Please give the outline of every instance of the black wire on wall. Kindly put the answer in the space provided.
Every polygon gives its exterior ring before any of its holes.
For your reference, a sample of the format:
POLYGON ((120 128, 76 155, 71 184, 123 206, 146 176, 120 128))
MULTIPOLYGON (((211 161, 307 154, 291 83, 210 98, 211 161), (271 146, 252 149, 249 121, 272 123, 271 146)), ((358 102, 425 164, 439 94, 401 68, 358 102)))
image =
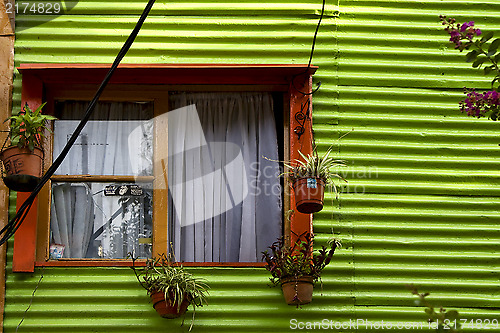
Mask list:
POLYGON ((93 98, 87 108, 84 116, 58 157, 56 159, 41 179, 39 183, 29 196, 19 208, 16 214, 0 232, 0 245, 6 243, 14 234, 23 222, 27 215, 36 197, 44 185, 48 182, 50 178, 61 164, 81 132, 90 118, 101 95, 111 78, 116 69, 132 45, 156 0, 149 0, 135 27, 125 42, 115 59, 112 65, 96 92, 93 98))

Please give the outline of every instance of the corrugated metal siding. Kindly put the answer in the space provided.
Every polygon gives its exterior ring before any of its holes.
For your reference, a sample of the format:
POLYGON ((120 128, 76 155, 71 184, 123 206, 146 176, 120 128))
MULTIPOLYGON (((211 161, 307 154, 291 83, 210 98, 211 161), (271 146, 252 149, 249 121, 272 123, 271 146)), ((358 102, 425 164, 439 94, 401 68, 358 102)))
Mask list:
MULTIPOLYGON (((477 120, 466 117, 458 111, 458 101, 463 100, 462 87, 488 88, 491 81, 464 61, 464 56, 447 45, 447 36, 437 18, 441 14, 458 18, 461 22, 473 20, 480 29, 498 31, 500 1, 341 1, 340 12, 337 28, 337 86, 333 91, 337 112, 331 113, 326 100, 315 108, 317 137, 326 145, 333 130, 343 133, 354 130, 339 142, 339 155, 349 162, 349 185, 340 202, 340 233, 351 234, 355 318, 374 321, 391 320, 414 321, 422 310, 409 308, 412 302, 404 287, 405 283, 414 283, 422 291, 432 292, 429 298, 438 305, 458 309, 464 319, 498 319, 500 314, 500 255, 500 221, 499 124, 485 119, 477 120)), ((317 229, 324 224, 329 225, 326 218, 316 221, 317 229)), ((475 331, 470 325, 466 331, 475 331)))
MULTIPOLYGON (((314 79, 322 82, 322 88, 314 97, 314 119, 316 140, 323 151, 332 143, 338 144, 339 157, 348 161, 346 173, 349 183, 339 202, 332 203, 330 193, 325 209, 316 215, 314 227, 320 241, 326 241, 332 230, 345 244, 323 276, 323 290, 318 285, 313 303, 300 309, 284 305, 278 289, 267 287, 268 274, 262 269, 199 268, 191 270, 207 278, 212 288, 210 305, 197 311, 194 331, 280 332, 290 330, 290 319, 302 322, 344 323, 343 332, 384 330, 348 325, 350 320, 399 323, 425 321, 424 309, 413 306, 413 298, 403 285, 413 283, 432 293, 430 299, 445 306, 458 309, 464 318, 500 319, 499 272, 500 217, 498 211, 500 201, 498 145, 499 129, 496 122, 466 118, 456 110, 463 85, 487 87, 490 82, 463 62, 463 55, 447 47, 447 39, 438 22, 439 13, 474 21, 485 30, 498 30, 500 1, 430 1, 371 0, 330 2, 319 34, 313 63, 320 67, 314 79), (351 133, 338 142, 339 137, 352 129, 351 133)), ((288 1, 284 2, 158 2, 124 62, 158 63, 307 63, 313 34, 318 20, 321 2, 288 1)), ((180 320, 168 321, 157 316, 128 268, 46 268, 30 310, 24 315, 42 270, 30 275, 8 273, 5 330, 13 333, 21 318, 26 316, 18 332, 147 332, 186 330, 190 320, 180 329, 180 320)), ((146 1, 79 1, 70 14, 44 21, 40 18, 17 15, 16 65, 25 62, 111 62, 143 9, 146 1)), ((19 105, 21 80, 17 77, 14 104, 19 105)))

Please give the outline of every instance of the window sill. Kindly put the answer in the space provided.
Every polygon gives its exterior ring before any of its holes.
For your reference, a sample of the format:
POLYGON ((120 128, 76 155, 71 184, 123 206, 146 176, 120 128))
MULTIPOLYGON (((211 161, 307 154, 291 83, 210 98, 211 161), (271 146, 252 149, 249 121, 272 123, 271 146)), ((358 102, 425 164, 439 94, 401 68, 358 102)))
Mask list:
MULTIPOLYGON (((122 259, 61 259, 57 260, 50 260, 42 262, 36 262, 35 267, 132 267, 133 264, 132 260, 122 259)), ((265 263, 241 262, 182 262, 181 264, 185 267, 228 267, 237 268, 252 267, 256 268, 265 267, 265 263)), ((140 267, 145 265, 145 260, 137 260, 135 265, 140 267)))

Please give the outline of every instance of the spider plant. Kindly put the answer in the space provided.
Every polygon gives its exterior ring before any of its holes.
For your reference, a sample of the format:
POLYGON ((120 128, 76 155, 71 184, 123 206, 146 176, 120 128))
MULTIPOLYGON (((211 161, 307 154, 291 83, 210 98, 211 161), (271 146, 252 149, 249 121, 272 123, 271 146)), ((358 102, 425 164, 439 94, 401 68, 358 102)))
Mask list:
POLYGON ((191 273, 187 272, 182 265, 170 262, 164 254, 155 259, 146 259, 146 265, 143 269, 139 270, 133 266, 134 271, 138 280, 142 287, 146 289, 149 294, 160 292, 164 293, 166 299, 171 300, 173 304, 181 304, 184 299, 194 306, 202 306, 207 303, 208 291, 209 287, 202 279, 194 277, 191 273))
MULTIPOLYGON (((306 155, 299 151, 301 159, 297 159, 291 163, 283 163, 291 171, 285 172, 292 183, 293 183, 299 179, 304 178, 320 178, 327 184, 332 183, 332 180, 337 179, 347 182, 341 175, 332 170, 337 167, 342 167, 346 166, 344 161, 336 159, 331 156, 333 146, 330 146, 322 156, 318 156, 317 147, 314 147, 312 153, 306 155)), ((337 195, 337 186, 333 185, 333 189, 337 195)))
POLYGON ((176 307, 178 312, 181 311, 181 305, 186 302, 193 307, 193 320, 189 330, 191 330, 193 324, 196 307, 200 307, 207 304, 207 299, 209 286, 205 283, 203 279, 197 278, 185 270, 183 266, 175 262, 170 262, 165 255, 160 255, 159 257, 151 259, 147 259, 145 267, 141 269, 135 267, 135 261, 137 259, 132 258, 133 262, 132 268, 141 286, 147 291, 150 296, 157 293, 162 293, 166 302, 176 307))

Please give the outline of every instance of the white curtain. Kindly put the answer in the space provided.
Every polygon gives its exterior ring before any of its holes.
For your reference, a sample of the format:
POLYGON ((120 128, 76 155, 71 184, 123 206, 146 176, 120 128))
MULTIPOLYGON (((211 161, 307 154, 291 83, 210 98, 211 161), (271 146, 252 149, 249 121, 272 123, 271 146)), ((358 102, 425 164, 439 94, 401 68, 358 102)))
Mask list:
POLYGON ((171 96, 171 110, 168 114, 168 152, 169 157, 168 180, 170 193, 169 208, 169 239, 174 245, 176 260, 200 262, 255 262, 260 260, 261 252, 281 235, 281 190, 279 177, 278 148, 272 98, 270 93, 182 93, 171 96))
MULTIPOLYGON (((147 238, 151 228, 147 224, 151 212, 145 207, 144 198, 125 198, 104 196, 104 187, 109 184, 87 182, 89 183, 53 183, 52 194, 51 228, 52 242, 65 245, 64 257, 71 258, 97 257, 102 258, 125 258, 128 251, 141 255, 138 251, 144 252, 144 246, 139 245, 139 238, 147 238)), ((151 104, 111 102, 99 104, 94 112, 95 116, 87 124, 56 174, 61 175, 152 175, 152 119, 153 110, 151 104)), ((54 127, 54 158, 57 157, 82 117, 87 106, 87 102, 70 101, 59 104, 60 120, 56 121, 54 127)))
POLYGON ((64 255, 65 258, 86 258, 92 232, 94 209, 92 203, 92 195, 89 187, 84 185, 74 186, 70 184, 57 184, 52 187, 52 191, 53 201, 52 199, 51 229, 53 242, 57 244, 61 244, 65 246, 64 255))
MULTIPOLYGON (((168 114, 168 129, 165 134, 168 141, 169 231, 169 239, 173 244, 177 260, 203 262, 255 262, 260 260, 260 253, 281 234, 281 192, 279 174, 277 138, 271 94, 266 93, 184 93, 171 96, 173 107, 168 114)), ((87 182, 83 183, 53 183, 53 202, 51 216, 52 242, 66 245, 64 257, 83 257, 120 258, 141 248, 137 239, 151 237, 151 196, 125 203, 116 197, 103 196, 104 187, 109 184, 87 182)), ((99 103, 96 115, 87 125, 56 174, 62 175, 152 175, 153 162, 152 143, 152 104, 114 103, 99 103)), ((64 102, 61 107, 62 118, 55 123, 54 140, 54 156, 57 156, 73 131, 87 106, 87 102, 64 102)))
MULTIPOLYGON (((100 102, 94 111, 94 115, 84 128, 62 164, 57 170, 55 175, 80 175, 84 174, 97 175, 152 175, 152 133, 153 123, 152 119, 153 110, 151 104, 123 102, 100 102)), ((61 116, 61 120, 54 121, 54 157, 57 157, 84 115, 88 102, 69 101, 59 104, 61 116)))

